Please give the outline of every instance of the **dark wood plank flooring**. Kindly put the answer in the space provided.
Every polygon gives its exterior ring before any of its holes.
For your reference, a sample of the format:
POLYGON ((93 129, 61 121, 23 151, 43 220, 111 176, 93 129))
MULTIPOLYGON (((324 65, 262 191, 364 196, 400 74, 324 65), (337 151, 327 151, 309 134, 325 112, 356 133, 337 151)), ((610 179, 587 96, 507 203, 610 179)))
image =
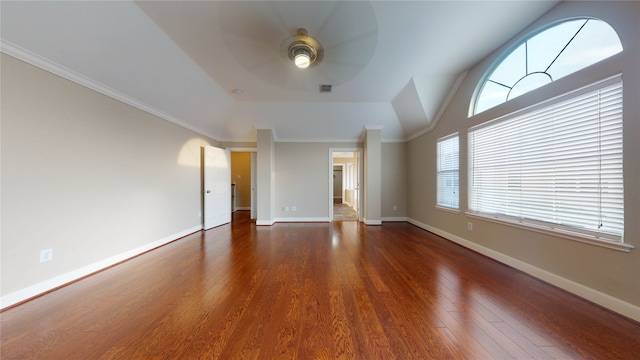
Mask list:
POLYGON ((406 223, 388 223, 370 228, 356 222, 301 224, 276 224, 270 227, 255 227, 245 211, 234 213, 234 222, 205 232, 199 232, 1 313, 1 359, 499 359, 637 359, 640 355, 640 325, 533 278, 406 223))

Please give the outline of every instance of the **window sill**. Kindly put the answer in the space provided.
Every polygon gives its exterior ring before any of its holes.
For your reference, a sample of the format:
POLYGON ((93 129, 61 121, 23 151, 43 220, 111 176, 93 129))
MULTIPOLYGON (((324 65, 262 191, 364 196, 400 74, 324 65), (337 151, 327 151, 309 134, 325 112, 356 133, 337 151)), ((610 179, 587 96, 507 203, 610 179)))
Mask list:
POLYGON ((540 226, 536 226, 533 224, 523 223, 500 218, 500 219, 493 217, 466 212, 465 214, 469 217, 515 227, 522 229, 558 237, 593 245, 611 249, 623 252, 630 252, 635 247, 631 245, 623 243, 617 243, 604 240, 599 240, 592 237, 578 235, 540 226))
POLYGON ((439 205, 436 205, 436 209, 439 210, 456 214, 460 214, 462 212, 458 209, 452 208, 439 205))

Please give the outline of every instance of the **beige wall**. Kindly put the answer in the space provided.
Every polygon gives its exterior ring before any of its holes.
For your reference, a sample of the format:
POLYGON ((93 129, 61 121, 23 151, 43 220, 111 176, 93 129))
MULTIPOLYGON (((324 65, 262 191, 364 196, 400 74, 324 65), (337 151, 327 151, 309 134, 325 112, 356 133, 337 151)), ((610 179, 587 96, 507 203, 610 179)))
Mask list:
POLYGON ((325 221, 329 221, 329 204, 333 194, 329 192, 330 148, 354 148, 361 147, 356 143, 296 143, 277 142, 275 154, 275 218, 282 219, 325 221), (296 212, 292 211, 292 206, 296 206, 296 212), (285 211, 288 206, 290 211, 285 211))
POLYGON ((425 225, 482 251, 564 288, 640 321, 640 191, 640 168, 635 154, 640 154, 640 108, 637 103, 640 96, 640 53, 638 37, 640 33, 640 2, 564 2, 516 37, 514 41, 546 24, 565 18, 588 15, 605 20, 617 30, 624 47, 623 53, 572 76, 561 79, 538 91, 520 97, 502 107, 471 118, 466 115, 476 86, 488 68, 511 43, 507 44, 470 70, 434 130, 409 142, 408 147, 408 215, 414 222, 425 225), (625 198, 625 242, 636 247, 627 253, 466 216, 467 202, 467 131, 469 127, 524 106, 619 73, 623 73, 624 89, 624 144, 625 198), (436 139, 455 132, 460 132, 460 195, 461 213, 436 210, 436 139), (467 222, 473 222, 473 231, 467 231, 467 222))
POLYGON ((257 181, 256 188, 257 197, 256 204, 257 208, 256 211, 257 215, 256 222, 257 225, 272 225, 274 221, 274 215, 275 185, 274 180, 275 176, 274 172, 275 160, 275 143, 272 129, 257 129, 257 145, 256 168, 257 172, 256 177, 257 181))
POLYGON ((408 172, 407 165, 407 143, 382 143, 382 158, 381 163, 382 189, 381 193, 382 213, 382 217, 383 221, 399 220, 406 220, 407 214, 407 200, 408 196, 407 189, 407 176, 408 172))
POLYGON ((363 205, 363 221, 369 225, 378 225, 382 224, 382 218, 381 214, 382 208, 381 198, 382 186, 381 164, 382 160, 381 129, 366 129, 364 145, 364 164, 363 168, 364 172, 363 183, 364 188, 363 205))
POLYGON ((249 210, 251 205, 250 201, 251 191, 251 152, 231 152, 231 165, 232 183, 236 183, 236 197, 235 201, 237 210, 249 210))
POLYGON ((201 188, 200 147, 214 142, 190 131, 6 55, 2 55, 1 111, 2 123, 1 143, 2 147, 1 280, 2 306, 73 279, 110 262, 201 228, 201 188), (39 256, 42 249, 53 249, 53 261, 39 264, 39 256))
MULTIPOLYGON (((363 144, 353 143, 295 143, 275 142, 275 219, 304 221, 302 220, 328 221, 330 199, 333 195, 329 188, 330 148, 338 149, 361 148, 363 144), (297 211, 290 210, 294 205, 297 211), (288 213, 285 207, 289 207, 288 213)), ((379 195, 382 200, 382 214, 389 220, 400 218, 405 219, 407 212, 407 176, 406 143, 381 143, 381 164, 376 165, 383 169, 381 178, 377 182, 382 188, 379 195), (398 210, 392 211, 395 204, 398 210)), ((342 159, 336 159, 335 163, 340 163, 342 159)))

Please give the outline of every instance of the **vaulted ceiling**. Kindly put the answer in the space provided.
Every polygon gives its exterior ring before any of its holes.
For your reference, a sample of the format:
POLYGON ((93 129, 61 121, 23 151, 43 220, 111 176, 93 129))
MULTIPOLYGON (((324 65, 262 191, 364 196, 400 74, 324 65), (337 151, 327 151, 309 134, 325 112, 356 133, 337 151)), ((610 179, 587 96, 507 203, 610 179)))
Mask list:
POLYGON ((278 141, 358 141, 364 127, 381 128, 383 141, 403 141, 431 127, 456 84, 465 71, 550 9, 559 1, 165 1, 1 1, 2 51, 220 141, 256 141, 256 129, 273 128, 278 141), (299 28, 304 28, 324 46, 325 55, 320 63, 306 70, 296 69, 286 54, 287 41, 299 28), (332 84, 331 93, 320 93, 319 85, 332 84))

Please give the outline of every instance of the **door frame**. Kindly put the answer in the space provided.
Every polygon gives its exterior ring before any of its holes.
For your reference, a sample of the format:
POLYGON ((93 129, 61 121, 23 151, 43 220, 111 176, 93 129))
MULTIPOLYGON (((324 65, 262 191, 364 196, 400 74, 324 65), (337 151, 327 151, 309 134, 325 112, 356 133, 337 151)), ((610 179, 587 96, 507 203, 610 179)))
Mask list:
MULTIPOLYGON (((340 189, 341 189, 341 193, 340 195, 343 200, 343 204, 344 203, 345 195, 346 189, 345 191, 344 184, 344 177, 346 172, 345 169, 346 169, 345 164, 333 164, 332 170, 334 173, 332 174, 335 174, 335 167, 337 166, 341 168, 342 178, 341 177, 342 183, 340 189)), ((335 190, 335 179, 332 175, 332 179, 334 179, 333 183, 331 184, 334 186, 333 190, 335 190)), ((334 200, 335 202, 335 195, 336 194, 332 193, 334 200)))
MULTIPOLYGON (((362 182, 363 182, 363 148, 329 148, 329 177, 328 181, 329 197, 329 221, 333 221, 334 214, 333 211, 333 163, 333 152, 352 152, 356 153, 356 168, 358 179, 356 186, 358 198, 357 210, 359 223, 363 221, 363 198, 364 198, 362 182)), ((344 170, 343 175, 344 177, 344 170)))
POLYGON ((251 153, 251 164, 250 169, 251 173, 250 198, 250 215, 251 219, 255 219, 257 212, 257 197, 256 168, 255 163, 257 156, 257 147, 229 147, 225 148, 231 152, 247 152, 251 153))

